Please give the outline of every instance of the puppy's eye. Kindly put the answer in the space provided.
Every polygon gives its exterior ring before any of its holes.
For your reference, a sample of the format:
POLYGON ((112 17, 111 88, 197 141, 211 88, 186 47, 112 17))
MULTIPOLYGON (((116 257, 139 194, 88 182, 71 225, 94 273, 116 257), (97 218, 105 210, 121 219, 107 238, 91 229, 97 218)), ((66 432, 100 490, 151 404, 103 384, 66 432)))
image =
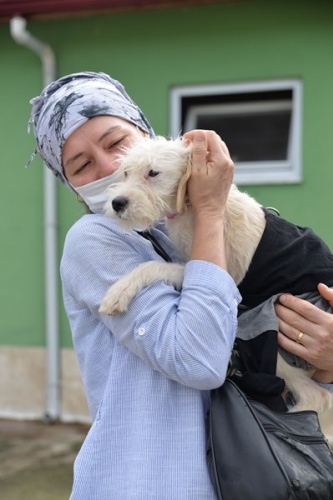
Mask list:
POLYGON ((159 175, 159 172, 155 170, 150 170, 148 174, 149 177, 155 177, 159 175))

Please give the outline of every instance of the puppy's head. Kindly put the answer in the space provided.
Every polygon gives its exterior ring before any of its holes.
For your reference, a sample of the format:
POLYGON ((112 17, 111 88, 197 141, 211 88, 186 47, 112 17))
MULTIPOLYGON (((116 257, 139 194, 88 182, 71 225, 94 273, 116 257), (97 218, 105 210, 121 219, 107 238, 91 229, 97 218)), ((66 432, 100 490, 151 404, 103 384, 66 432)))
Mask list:
POLYGON ((186 186, 190 173, 190 145, 185 146, 181 139, 169 140, 161 136, 154 139, 148 138, 139 139, 132 147, 127 149, 119 158, 119 171, 122 181, 108 187, 108 197, 104 209, 106 215, 117 220, 121 226, 127 229, 137 228, 142 230, 147 229, 163 218, 169 217, 181 212, 185 207, 186 186))

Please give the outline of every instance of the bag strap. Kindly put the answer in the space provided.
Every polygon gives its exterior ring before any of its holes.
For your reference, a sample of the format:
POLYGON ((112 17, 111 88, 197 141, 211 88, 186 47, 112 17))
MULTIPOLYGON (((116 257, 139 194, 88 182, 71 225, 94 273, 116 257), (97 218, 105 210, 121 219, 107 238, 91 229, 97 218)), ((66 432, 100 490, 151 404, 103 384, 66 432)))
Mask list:
POLYGON ((146 239, 150 241, 154 248, 156 252, 157 253, 167 262, 171 263, 173 261, 170 257, 160 244, 156 239, 149 231, 145 231, 141 232, 142 231, 136 231, 137 233, 146 239))

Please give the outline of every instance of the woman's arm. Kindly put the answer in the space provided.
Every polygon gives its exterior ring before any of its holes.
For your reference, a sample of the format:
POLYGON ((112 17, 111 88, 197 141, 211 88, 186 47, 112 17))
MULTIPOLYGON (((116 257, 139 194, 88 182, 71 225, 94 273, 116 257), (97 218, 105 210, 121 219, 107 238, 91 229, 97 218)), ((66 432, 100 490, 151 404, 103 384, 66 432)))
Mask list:
POLYGON ((192 155, 191 175, 188 184, 188 196, 193 210, 194 222, 191 260, 201 260, 213 263, 226 270, 227 269, 224 239, 224 215, 226 202, 233 178, 234 166, 225 143, 221 139, 214 131, 195 130, 184 135, 185 140, 191 140, 193 144, 192 155))
MULTIPOLYGON (((275 309, 278 317, 279 325, 279 330, 278 339, 279 345, 291 353, 299 356, 315 366, 317 370, 312 378, 322 383, 333 383, 333 315, 321 310, 308 302, 294 296, 285 294, 280 297, 280 304, 276 304, 275 309), (300 343, 295 342, 301 331, 304 332, 300 343)), ((333 308, 333 290, 323 284, 319 284, 318 287, 319 292, 329 303, 333 308)))

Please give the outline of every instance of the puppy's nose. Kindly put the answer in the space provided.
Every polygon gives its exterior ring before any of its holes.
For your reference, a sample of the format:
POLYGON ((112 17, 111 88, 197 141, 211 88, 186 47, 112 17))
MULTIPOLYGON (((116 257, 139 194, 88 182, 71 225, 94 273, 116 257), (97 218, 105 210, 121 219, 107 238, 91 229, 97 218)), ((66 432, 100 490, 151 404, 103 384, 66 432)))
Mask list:
POLYGON ((122 212, 128 203, 128 199, 126 197, 122 196, 118 196, 112 200, 112 206, 115 212, 120 213, 118 212, 122 212))

